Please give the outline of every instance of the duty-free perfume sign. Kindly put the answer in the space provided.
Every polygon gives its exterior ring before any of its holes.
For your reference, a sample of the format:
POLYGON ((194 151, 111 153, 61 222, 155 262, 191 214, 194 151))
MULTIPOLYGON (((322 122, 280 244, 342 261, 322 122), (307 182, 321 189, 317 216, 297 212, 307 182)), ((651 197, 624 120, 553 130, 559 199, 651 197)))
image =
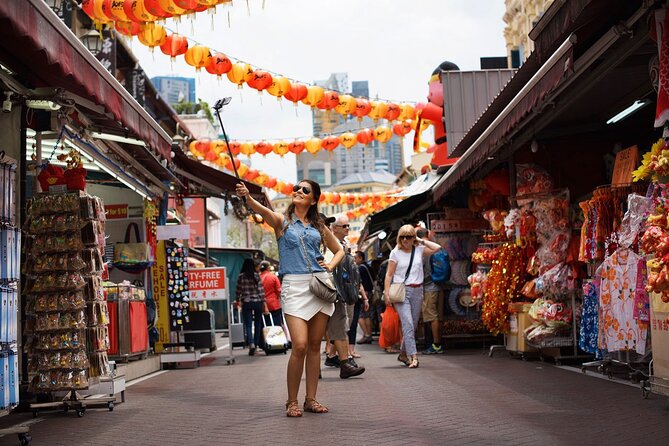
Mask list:
POLYGON ((209 268, 189 269, 189 279, 190 301, 224 300, 228 298, 227 280, 225 267, 213 267, 209 268))

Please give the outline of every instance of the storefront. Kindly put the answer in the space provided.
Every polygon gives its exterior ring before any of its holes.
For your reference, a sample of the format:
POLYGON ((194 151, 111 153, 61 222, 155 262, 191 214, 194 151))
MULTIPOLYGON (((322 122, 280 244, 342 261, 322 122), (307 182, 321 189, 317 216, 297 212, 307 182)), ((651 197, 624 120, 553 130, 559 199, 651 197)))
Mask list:
MULTIPOLYGON (((531 34, 538 48, 457 146, 452 147, 452 156, 461 156, 455 166, 441 178, 432 191, 437 203, 448 203, 453 192, 464 185, 470 189, 470 209, 489 220, 489 230, 471 261, 479 267, 470 279, 473 294, 480 296, 483 322, 492 333, 505 333, 506 349, 519 354, 554 358, 557 363, 598 359, 584 364, 584 371, 592 369, 634 380, 648 380, 648 361, 666 365, 666 308, 661 307, 661 296, 646 291, 661 291, 663 264, 648 262, 649 275, 643 272, 648 254, 656 253, 665 228, 645 230, 664 218, 662 213, 647 219, 649 211, 663 205, 663 185, 648 186, 648 181, 634 182, 632 173, 645 153, 663 134, 653 126, 657 101, 658 45, 654 39, 656 8, 664 13, 664 3, 579 1, 553 4, 531 34)), ((654 391, 666 393, 665 368, 655 369, 654 391)), ((658 173, 648 156, 649 174, 658 173)), ((662 141, 655 148, 658 155, 662 141)))

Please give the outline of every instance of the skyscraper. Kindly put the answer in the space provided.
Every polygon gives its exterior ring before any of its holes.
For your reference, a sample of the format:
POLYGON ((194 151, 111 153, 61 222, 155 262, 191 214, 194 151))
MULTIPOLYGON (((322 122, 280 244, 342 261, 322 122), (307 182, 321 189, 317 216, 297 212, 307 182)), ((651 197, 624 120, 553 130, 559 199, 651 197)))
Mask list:
MULTIPOLYGON (((298 181, 305 178, 311 179, 326 187, 334 184, 349 175, 361 172, 368 172, 378 170, 386 170, 397 175, 403 169, 403 151, 398 138, 394 135, 391 140, 384 144, 374 141, 367 146, 356 145, 348 151, 341 146, 332 152, 321 151, 314 155, 304 152, 297 157, 297 175, 298 181)), ((377 125, 370 118, 364 118, 361 123, 355 118, 347 120, 339 114, 333 111, 325 111, 314 109, 312 113, 313 119, 313 136, 320 137, 334 133, 342 133, 349 130, 353 132, 361 128, 368 127, 373 128, 377 125)), ((369 97, 368 81, 353 81, 349 88, 348 73, 333 73, 327 80, 314 83, 326 89, 334 90, 342 94, 350 94, 356 97, 369 97)))
POLYGON ((195 82, 194 78, 167 76, 157 76, 150 79, 160 94, 167 103, 172 104, 184 101, 195 103, 196 101, 195 82))

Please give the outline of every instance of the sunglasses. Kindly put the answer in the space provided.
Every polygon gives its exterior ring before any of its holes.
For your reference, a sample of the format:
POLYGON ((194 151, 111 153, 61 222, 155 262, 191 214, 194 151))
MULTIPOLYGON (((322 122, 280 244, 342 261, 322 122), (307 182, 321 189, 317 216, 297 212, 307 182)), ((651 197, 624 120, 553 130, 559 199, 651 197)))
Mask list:
POLYGON ((349 229, 350 227, 350 225, 349 224, 345 224, 343 225, 337 225, 335 226, 341 227, 345 229, 349 229))
POLYGON ((296 185, 294 186, 293 187, 293 192, 298 192, 301 188, 302 192, 306 195, 308 195, 311 193, 311 189, 309 187, 305 186, 302 186, 296 185))
POLYGON ((415 236, 413 235, 402 235, 401 234, 400 239, 405 240, 409 240, 415 238, 415 236))

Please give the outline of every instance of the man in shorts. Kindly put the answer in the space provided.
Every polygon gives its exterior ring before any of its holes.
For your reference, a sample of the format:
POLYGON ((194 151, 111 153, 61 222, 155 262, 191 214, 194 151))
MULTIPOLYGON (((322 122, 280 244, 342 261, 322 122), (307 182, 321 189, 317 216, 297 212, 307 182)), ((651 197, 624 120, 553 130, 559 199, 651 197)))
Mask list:
MULTIPOLYGON (((432 354, 443 353, 441 334, 441 325, 440 316, 443 304, 442 293, 440 286, 434 283, 431 276, 432 270, 429 259, 425 259, 423 263, 424 274, 423 287, 422 319, 425 324, 429 325, 432 336, 432 342, 430 346, 421 353, 426 354, 432 354)), ((420 227, 417 231, 417 236, 423 239, 429 238, 429 234, 427 230, 420 227)))

